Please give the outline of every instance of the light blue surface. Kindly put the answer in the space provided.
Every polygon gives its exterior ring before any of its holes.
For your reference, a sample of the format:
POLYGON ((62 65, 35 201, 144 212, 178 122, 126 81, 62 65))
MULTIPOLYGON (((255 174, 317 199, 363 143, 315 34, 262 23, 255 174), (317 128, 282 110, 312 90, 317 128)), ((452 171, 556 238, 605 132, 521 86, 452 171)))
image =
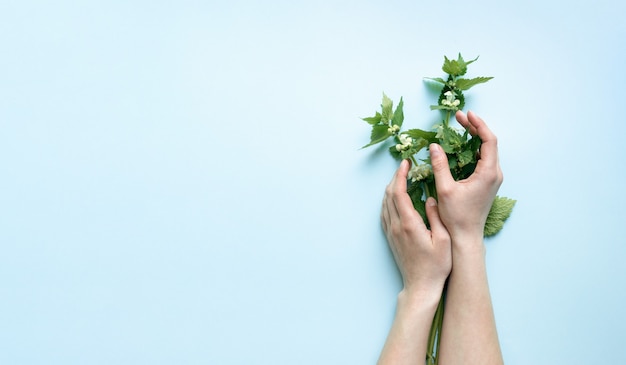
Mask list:
POLYGON ((397 164, 386 155, 357 149, 368 141, 368 126, 358 119, 376 111, 383 91, 395 100, 405 97, 406 126, 427 128, 437 115, 427 109, 432 99, 421 78, 439 76, 443 55, 481 56, 469 73, 496 77, 469 92, 468 106, 482 115, 498 136, 505 181, 500 193, 519 201, 503 233, 488 242, 488 267, 500 338, 507 364, 626 364, 624 299, 626 274, 624 169, 626 165, 624 99, 626 47, 625 4, 617 1, 575 2, 442 2, 423 5, 408 1, 223 2, 189 1, 2 1, 0 8, 0 364, 369 364, 376 360, 392 319, 400 280, 378 223, 381 195, 397 164))

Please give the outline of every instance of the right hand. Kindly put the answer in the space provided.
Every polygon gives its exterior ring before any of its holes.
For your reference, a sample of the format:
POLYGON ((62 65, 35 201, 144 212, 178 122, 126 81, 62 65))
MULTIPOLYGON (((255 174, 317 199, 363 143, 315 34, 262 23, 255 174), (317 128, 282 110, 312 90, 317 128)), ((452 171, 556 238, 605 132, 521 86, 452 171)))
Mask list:
POLYGON ((471 135, 481 137, 482 143, 476 168, 471 176, 464 180, 454 181, 450 172, 447 157, 440 145, 430 144, 430 152, 439 203, 439 214, 454 242, 456 238, 468 236, 482 239, 487 216, 497 192, 503 180, 503 176, 498 160, 497 141, 496 137, 490 130, 482 119, 471 111, 466 115, 459 110, 456 114, 457 121, 469 131, 471 135))

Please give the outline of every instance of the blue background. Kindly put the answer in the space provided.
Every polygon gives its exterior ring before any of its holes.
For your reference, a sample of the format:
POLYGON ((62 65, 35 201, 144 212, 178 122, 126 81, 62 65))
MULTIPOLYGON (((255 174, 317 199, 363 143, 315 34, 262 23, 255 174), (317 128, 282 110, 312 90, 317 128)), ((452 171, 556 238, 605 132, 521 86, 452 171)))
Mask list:
POLYGON ((369 127, 359 119, 377 111, 383 91, 397 102, 403 95, 407 127, 428 128, 439 116, 428 109, 434 97, 422 77, 440 77, 443 56, 480 57, 467 76, 495 76, 493 80, 468 92, 468 107, 478 112, 498 136, 505 181, 499 193, 519 200, 513 214, 500 234, 487 242, 490 283, 503 352, 507 364, 549 364, 626 363, 624 299, 626 274, 624 167, 624 98, 626 46, 625 3, 614 1, 439 2, 383 1, 21 1, 1 0, 0 9, 0 364, 370 364, 376 361, 393 317, 400 279, 380 228, 379 211, 383 191, 397 165, 384 151, 357 149, 369 141, 369 127))

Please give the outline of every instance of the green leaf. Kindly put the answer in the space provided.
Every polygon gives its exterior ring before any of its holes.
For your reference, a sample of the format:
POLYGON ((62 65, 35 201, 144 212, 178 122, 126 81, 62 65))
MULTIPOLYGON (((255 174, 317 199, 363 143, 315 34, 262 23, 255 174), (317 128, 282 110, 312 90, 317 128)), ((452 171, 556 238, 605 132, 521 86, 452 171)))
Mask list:
POLYGON ((401 127, 404 119, 403 108, 403 101, 402 96, 400 100, 400 101, 394 113, 393 112, 393 117, 390 124, 395 125, 401 127))
POLYGON ((465 62, 462 57, 460 53, 459 54, 459 59, 463 61, 465 65, 466 66, 476 61, 476 59, 477 61, 479 57, 478 55, 475 59, 465 62))
POLYGON ((482 142, 479 136, 473 136, 468 142, 468 148, 476 153, 478 152, 482 143, 482 142))
POLYGON ((463 90, 467 90, 474 86, 478 84, 484 83, 492 79, 494 77, 475 77, 477 78, 470 79, 466 79, 460 78, 455 81, 455 87, 458 89, 463 90))
POLYGON ((459 72, 460 72, 460 68, 458 67, 458 63, 456 63, 456 61, 447 59, 447 56, 444 56, 444 63, 442 67, 442 70, 448 74, 452 75, 456 75, 458 71, 459 72))
POLYGON ((410 197, 414 207, 422 217, 422 218, 428 227, 428 224, 425 207, 425 200, 423 200, 424 191, 422 187, 422 183, 411 183, 408 187, 407 192, 410 197))
POLYGON ((443 71, 453 76, 460 76, 464 75, 467 71, 467 65, 468 65, 476 61, 478 57, 476 59, 466 62, 463 58, 459 52, 458 60, 451 60, 444 56, 444 64, 442 67, 443 71))
POLYGON ((448 126, 444 126, 441 132, 440 144, 446 153, 454 153, 460 150, 462 146, 464 141, 461 135, 455 130, 448 126))
POLYGON ((458 161, 456 156, 452 154, 448 155, 448 160, 449 168, 451 171, 452 174, 456 169, 458 165, 458 161))
POLYGON ((426 139, 420 138, 416 138, 415 142, 412 145, 409 149, 401 152, 400 155, 403 159, 406 159, 418 153, 425 147, 429 145, 429 143, 426 139))
POLYGON ((473 151, 469 150, 463 150, 463 151, 457 154, 458 161, 458 165, 459 167, 463 167, 473 161, 475 154, 473 151))
POLYGON ((438 106, 430 106, 431 110, 449 110, 454 112, 457 110, 462 110, 465 105, 465 99, 463 94, 461 90, 457 89, 453 89, 447 85, 441 90, 438 100, 438 106), (442 101, 446 99, 445 93, 451 90, 454 94, 456 99, 457 99, 461 102, 457 107, 453 107, 442 105, 442 101))
POLYGON ((387 125, 393 116, 392 107, 393 109, 393 103, 391 99, 389 99, 383 92, 383 98, 381 106, 382 110, 381 121, 387 125))
POLYGON ((363 148, 369 147, 370 146, 381 142, 393 135, 389 132, 389 126, 387 125, 373 125, 371 135, 371 139, 370 143, 362 147, 363 148))
POLYGON ((462 180, 469 178, 472 175, 476 168, 477 162, 473 161, 459 169, 459 170, 454 177, 455 181, 462 180))
POLYGON ((402 133, 416 139, 420 139, 421 138, 426 140, 429 144, 438 142, 437 138, 436 137, 437 133, 436 132, 432 132, 426 131, 419 129, 410 129, 403 132, 402 133))
POLYGON ((396 144, 393 145, 389 147, 389 151, 392 157, 397 160, 402 160, 402 156, 401 152, 396 149, 396 144))
POLYGON ((379 112, 376 112, 375 116, 374 117, 360 118, 363 120, 373 125, 378 124, 380 124, 382 116, 379 112))
POLYGON ((433 81, 439 83, 446 85, 446 81, 444 79, 440 78, 425 78, 425 80, 433 81))
POLYGON ((509 217, 516 202, 517 201, 509 198, 496 196, 489 212, 486 222, 484 230, 484 236, 487 237, 492 236, 499 232, 502 228, 505 222, 509 217))

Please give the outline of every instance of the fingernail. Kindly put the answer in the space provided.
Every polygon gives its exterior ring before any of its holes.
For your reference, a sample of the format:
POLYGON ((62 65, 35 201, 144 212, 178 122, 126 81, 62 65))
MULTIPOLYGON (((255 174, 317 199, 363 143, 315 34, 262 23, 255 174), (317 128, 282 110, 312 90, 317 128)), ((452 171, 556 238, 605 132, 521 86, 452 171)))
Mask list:
POLYGON ((427 205, 431 207, 433 207, 437 205, 437 201, 433 197, 429 197, 426 202, 427 205))

